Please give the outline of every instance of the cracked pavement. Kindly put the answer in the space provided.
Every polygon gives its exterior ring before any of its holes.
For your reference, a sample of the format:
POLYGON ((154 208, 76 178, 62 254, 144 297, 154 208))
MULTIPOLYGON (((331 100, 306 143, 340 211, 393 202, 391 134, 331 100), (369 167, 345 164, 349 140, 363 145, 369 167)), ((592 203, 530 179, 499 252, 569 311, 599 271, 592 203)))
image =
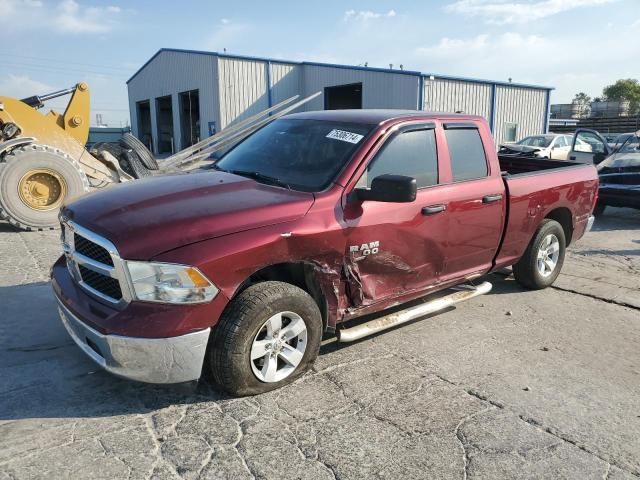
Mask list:
POLYGON ((29 478, 280 479, 431 478, 526 478, 627 479, 640 477, 640 212, 609 208, 591 233, 571 248, 556 287, 541 291, 524 291, 506 274, 488 276, 495 288, 490 294, 460 305, 455 309, 346 346, 327 340, 313 370, 292 385, 257 397, 233 399, 206 385, 153 386, 118 379, 98 369, 71 341, 59 321, 47 278, 49 266, 60 251, 57 232, 17 233, 4 223, 0 228, 0 480, 29 478))

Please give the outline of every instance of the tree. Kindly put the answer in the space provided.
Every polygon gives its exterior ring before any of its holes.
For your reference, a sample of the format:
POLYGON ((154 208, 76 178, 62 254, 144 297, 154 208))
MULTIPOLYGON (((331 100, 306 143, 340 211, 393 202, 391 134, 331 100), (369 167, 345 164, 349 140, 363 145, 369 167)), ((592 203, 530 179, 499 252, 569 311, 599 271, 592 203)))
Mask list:
POLYGON ((607 100, 614 101, 622 101, 626 100, 630 102, 630 113, 635 114, 640 109, 640 82, 636 79, 620 79, 613 84, 608 86, 603 89, 603 94, 607 100))
POLYGON ((572 103, 577 104, 578 108, 577 113, 577 118, 584 118, 588 116, 591 110, 590 104, 591 102, 591 97, 584 92, 580 92, 575 95, 572 103))
POLYGON ((587 105, 591 103, 591 97, 587 94, 583 92, 581 92, 576 94, 573 100, 575 102, 587 105))

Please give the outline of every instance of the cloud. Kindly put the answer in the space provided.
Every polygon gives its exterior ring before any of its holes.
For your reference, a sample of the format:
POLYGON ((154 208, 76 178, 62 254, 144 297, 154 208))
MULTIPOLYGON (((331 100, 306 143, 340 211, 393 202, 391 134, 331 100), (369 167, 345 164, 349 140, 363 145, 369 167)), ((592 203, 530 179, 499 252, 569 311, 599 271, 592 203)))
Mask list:
MULTIPOLYGON (((585 30, 584 35, 576 34, 550 33, 545 35, 510 32, 499 34, 485 34, 469 37, 445 37, 432 44, 419 46, 408 52, 410 60, 405 60, 405 65, 417 65, 417 69, 425 72, 500 80, 506 80, 511 76, 514 82, 554 86, 553 102, 569 101, 578 89, 594 96, 600 95, 603 87, 619 78, 638 77, 633 64, 627 60, 640 54, 640 43, 620 49, 619 39, 612 35, 601 37, 600 42, 592 43, 589 49, 563 48, 566 44, 588 44, 589 32, 585 30), (610 69, 593 69, 593 58, 606 58, 610 69)), ((631 28, 621 27, 620 38, 626 38, 634 32, 631 28)))
POLYGON ((486 61, 491 58, 499 58, 502 64, 508 62, 517 54, 521 59, 525 57, 529 61, 540 61, 547 57, 552 45, 549 41, 542 37, 534 34, 526 35, 515 32, 506 32, 500 35, 480 34, 475 37, 466 39, 444 37, 435 45, 418 47, 414 50, 418 55, 430 59, 466 59, 470 61, 486 61), (498 53, 506 56, 497 57, 498 53))
POLYGON ((540 19, 578 8, 608 4, 618 0, 521 0, 517 1, 495 0, 458 0, 444 7, 446 11, 471 16, 484 17, 490 23, 500 24, 525 23, 536 21, 540 19))
POLYGON ((222 19, 227 21, 221 21, 219 26, 210 34, 206 41, 207 48, 222 52, 225 48, 230 51, 238 51, 240 45, 244 46, 246 40, 254 31, 253 25, 245 23, 234 23, 227 19, 222 19))
POLYGON ((390 10, 386 13, 382 13, 365 10, 357 11, 352 9, 345 12, 344 17, 344 21, 357 21, 364 22, 375 19, 388 17, 388 18, 397 16, 395 10, 390 10))
POLYGON ((7 96, 19 99, 34 95, 47 93, 56 90, 56 88, 42 82, 32 79, 26 75, 10 74, 0 80, 0 91, 7 96))
POLYGON ((231 23, 231 20, 227 18, 223 18, 220 20, 220 24, 221 23, 225 25, 226 25, 231 23))
POLYGON ((63 0, 54 5, 44 3, 38 0, 26 0, 21 2, 17 0, 0 0, 0 27, 8 31, 46 29, 62 34, 98 34, 110 32, 116 27, 122 12, 120 7, 111 5, 102 7, 84 6, 74 0, 63 0))

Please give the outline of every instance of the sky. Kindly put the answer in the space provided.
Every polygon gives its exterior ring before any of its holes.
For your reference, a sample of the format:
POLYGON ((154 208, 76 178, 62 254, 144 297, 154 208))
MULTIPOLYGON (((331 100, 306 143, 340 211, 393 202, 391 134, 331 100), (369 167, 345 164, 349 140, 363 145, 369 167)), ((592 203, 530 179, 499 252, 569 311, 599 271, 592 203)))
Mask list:
MULTIPOLYGON (((92 92, 92 124, 99 113, 110 127, 129 124, 126 82, 156 51, 163 47, 215 51, 273 58, 338 63, 400 68, 432 73, 536 84, 555 87, 551 103, 567 103, 579 90, 598 97, 605 86, 620 78, 640 78, 640 0, 419 0, 393 1, 325 0, 321 2, 282 1, 177 1, 0 0, 0 25, 3 39, 0 49, 0 95, 22 98, 69 87, 81 80, 88 82, 92 92)), ((50 105, 60 109, 66 102, 57 100, 50 105)))

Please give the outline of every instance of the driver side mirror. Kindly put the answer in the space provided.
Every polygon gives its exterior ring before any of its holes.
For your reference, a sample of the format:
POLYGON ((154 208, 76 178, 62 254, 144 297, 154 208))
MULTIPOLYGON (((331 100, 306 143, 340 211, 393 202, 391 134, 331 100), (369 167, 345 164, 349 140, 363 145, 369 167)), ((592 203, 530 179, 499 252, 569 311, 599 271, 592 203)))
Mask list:
POLYGON ((416 178, 401 175, 387 174, 375 177, 372 181, 371 188, 358 188, 354 190, 357 199, 363 201, 371 201, 400 203, 407 203, 415 201, 417 190, 416 178))

